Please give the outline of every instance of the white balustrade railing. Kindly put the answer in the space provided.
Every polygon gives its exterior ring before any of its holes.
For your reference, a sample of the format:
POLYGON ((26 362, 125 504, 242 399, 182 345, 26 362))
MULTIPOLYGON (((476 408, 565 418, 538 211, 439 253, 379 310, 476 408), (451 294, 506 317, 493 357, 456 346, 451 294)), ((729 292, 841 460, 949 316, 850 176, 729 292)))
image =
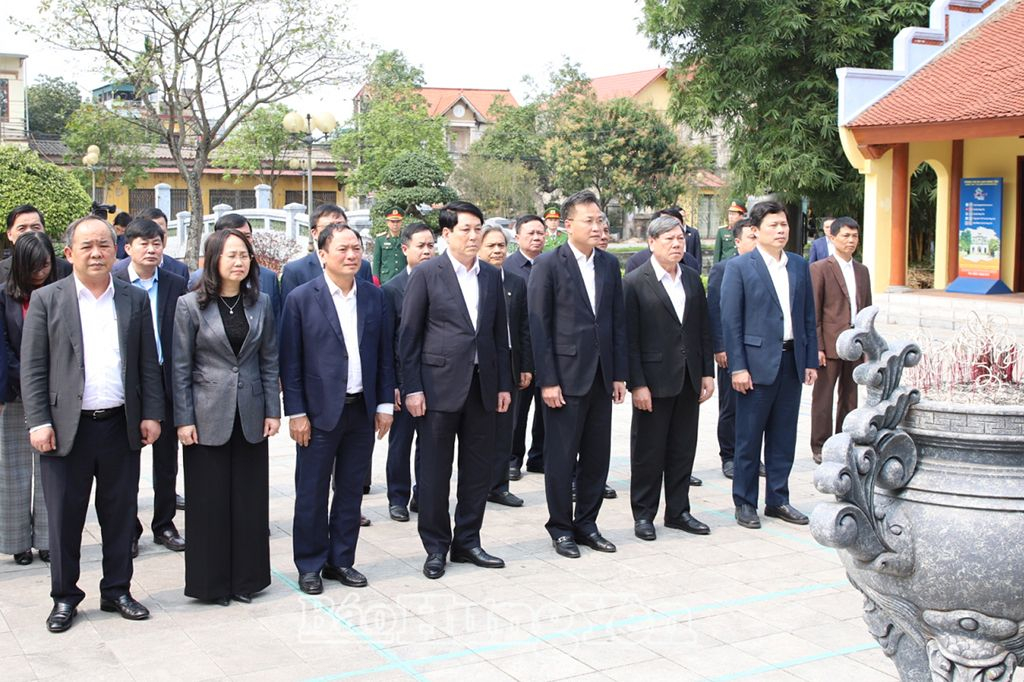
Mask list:
MULTIPOLYGON (((242 209, 236 210, 225 204, 219 204, 213 207, 214 212, 203 216, 202 235, 200 242, 200 254, 207 234, 211 233, 217 220, 226 213, 237 213, 247 218, 254 230, 264 230, 280 232, 295 240, 298 247, 308 245, 309 233, 309 217, 303 204, 294 203, 286 205, 283 209, 264 208, 242 209)), ((168 224, 168 239, 165 249, 168 254, 178 258, 184 255, 192 219, 191 212, 181 211, 168 224)))

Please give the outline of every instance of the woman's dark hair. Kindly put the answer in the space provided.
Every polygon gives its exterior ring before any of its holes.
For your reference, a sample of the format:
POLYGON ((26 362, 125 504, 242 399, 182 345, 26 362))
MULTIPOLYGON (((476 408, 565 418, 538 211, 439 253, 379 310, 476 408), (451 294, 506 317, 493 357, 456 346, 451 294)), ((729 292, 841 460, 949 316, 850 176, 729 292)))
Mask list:
POLYGON ((51 240, 44 232, 28 232, 21 236, 15 244, 12 256, 11 269, 6 283, 6 291, 13 298, 23 302, 28 299, 32 291, 38 287, 32 282, 32 275, 49 263, 51 267, 50 272, 42 286, 49 284, 57 280, 56 258, 51 240))
POLYGON ((223 252, 225 242, 232 236, 237 237, 244 244, 250 259, 249 273, 241 283, 241 290, 245 305, 251 305, 259 299, 259 271, 252 245, 245 234, 236 229, 230 228, 211 233, 207 239, 204 248, 205 262, 201 277, 195 288, 199 307, 204 310, 208 304, 219 297, 222 281, 219 272, 219 259, 223 252))

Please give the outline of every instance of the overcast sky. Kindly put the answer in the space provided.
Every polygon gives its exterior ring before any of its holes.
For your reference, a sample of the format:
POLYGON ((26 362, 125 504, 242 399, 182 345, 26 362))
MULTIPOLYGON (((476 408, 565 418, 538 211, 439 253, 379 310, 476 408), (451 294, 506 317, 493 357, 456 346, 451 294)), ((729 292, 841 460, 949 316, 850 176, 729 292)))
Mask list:
MULTIPOLYGON (((384 49, 401 49, 412 64, 422 66, 428 86, 510 89, 520 102, 527 93, 521 79, 527 74, 543 84, 552 67, 560 64, 565 56, 580 64, 587 76, 596 77, 663 66, 665 60, 636 31, 642 3, 631 0, 615 0, 598 3, 582 0, 515 0, 508 2, 472 2, 392 0, 350 0, 351 37, 384 49)), ((37 16, 35 0, 7 4, 1 12, 0 51, 29 54, 28 69, 30 82, 40 75, 60 75, 77 80, 85 93, 103 82, 101 75, 82 62, 82 55, 62 53, 26 35, 15 35, 6 19, 8 15, 30 20, 37 16)), ((316 93, 292 104, 298 107, 330 110, 342 121, 351 113, 351 98, 357 88, 341 91, 316 93)))

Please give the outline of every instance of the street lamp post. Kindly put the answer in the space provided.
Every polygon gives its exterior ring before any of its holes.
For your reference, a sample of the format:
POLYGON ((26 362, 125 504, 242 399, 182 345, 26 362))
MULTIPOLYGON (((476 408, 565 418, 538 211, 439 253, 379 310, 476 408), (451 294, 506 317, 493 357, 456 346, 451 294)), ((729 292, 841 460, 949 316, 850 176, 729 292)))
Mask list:
POLYGON ((87 148, 87 152, 82 158, 82 162, 91 172, 92 183, 91 196, 94 203, 97 201, 96 194, 96 180, 95 171, 100 159, 100 148, 96 145, 91 145, 87 148))
POLYGON ((306 146, 307 156, 305 161, 307 201, 307 214, 311 214, 313 210, 312 172, 315 167, 312 156, 313 144, 327 139, 337 126, 337 122, 334 116, 328 112, 323 112, 316 114, 307 113, 303 115, 295 111, 289 111, 282 120, 283 127, 288 131, 296 135, 301 135, 301 139, 306 146), (313 131, 319 131, 319 136, 313 131))

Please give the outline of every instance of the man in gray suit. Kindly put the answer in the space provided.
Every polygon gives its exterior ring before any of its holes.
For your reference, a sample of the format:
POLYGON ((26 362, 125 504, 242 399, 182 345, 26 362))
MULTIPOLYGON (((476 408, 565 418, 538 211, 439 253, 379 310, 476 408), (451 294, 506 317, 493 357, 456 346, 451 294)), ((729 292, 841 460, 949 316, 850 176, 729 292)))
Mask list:
POLYGON ((159 438, 164 411, 161 370, 157 356, 149 297, 143 290, 111 277, 116 238, 113 228, 101 218, 87 216, 69 225, 65 255, 73 263, 73 275, 35 291, 25 320, 21 353, 22 396, 32 446, 41 453, 41 474, 49 515, 51 546, 51 596, 55 603, 46 623, 49 632, 61 632, 70 628, 78 605, 85 595, 78 585, 82 533, 94 477, 97 484, 96 509, 102 533, 103 561, 100 608, 133 620, 147 619, 149 611, 131 596, 132 561, 130 547, 134 538, 141 448, 159 438))

